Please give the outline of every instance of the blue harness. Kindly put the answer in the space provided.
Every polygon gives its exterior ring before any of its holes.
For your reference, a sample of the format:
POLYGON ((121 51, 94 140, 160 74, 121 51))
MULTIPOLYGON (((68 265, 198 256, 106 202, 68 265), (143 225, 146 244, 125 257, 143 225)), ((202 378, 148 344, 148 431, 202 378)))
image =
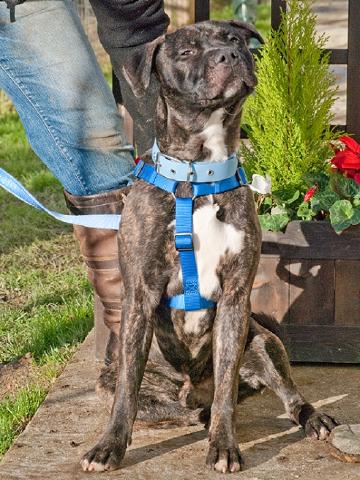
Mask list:
MULTIPOLYGON (((193 242, 193 200, 198 197, 226 192, 247 184, 247 180, 243 168, 238 166, 238 160, 235 153, 223 162, 184 162, 162 154, 155 141, 152 151, 152 158, 155 166, 147 164, 140 160, 134 171, 134 176, 169 193, 174 195, 176 202, 175 218, 176 222, 175 233, 175 247, 179 254, 183 280, 183 289, 184 293, 164 300, 169 307, 187 311, 193 311, 215 307, 215 303, 202 297, 199 290, 199 280, 193 242), (191 184, 193 193, 192 197, 184 198, 177 198, 175 194, 178 186, 182 181, 191 184)), ((92 228, 118 229, 121 217, 115 214, 93 215, 67 215, 52 211, 45 207, 24 188, 22 184, 0 167, 0 186, 21 200, 35 208, 43 211, 60 221, 92 228)))
POLYGON ((242 167, 238 167, 237 155, 233 155, 224 162, 197 162, 193 163, 183 162, 161 154, 155 142, 152 153, 152 158, 156 166, 147 164, 140 160, 134 171, 134 175, 138 178, 165 191, 174 195, 176 203, 175 218, 175 246, 179 255, 183 281, 183 294, 164 299, 164 303, 171 308, 188 311, 193 311, 216 307, 214 302, 201 297, 199 289, 199 281, 193 241, 193 200, 197 197, 226 192, 247 184, 246 175, 242 167), (192 197, 180 198, 175 196, 177 188, 180 182, 187 182, 191 184, 193 193, 192 197), (214 177, 215 181, 209 182, 214 177))

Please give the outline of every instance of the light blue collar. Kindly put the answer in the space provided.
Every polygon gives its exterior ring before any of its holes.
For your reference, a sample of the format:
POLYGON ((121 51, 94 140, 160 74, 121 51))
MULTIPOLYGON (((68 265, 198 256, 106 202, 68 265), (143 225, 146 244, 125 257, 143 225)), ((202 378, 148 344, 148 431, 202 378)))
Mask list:
POLYGON ((217 182, 231 177, 236 174, 238 167, 238 160, 235 153, 222 162, 205 162, 201 161, 197 162, 190 162, 176 159, 161 153, 157 144, 156 139, 152 148, 152 159, 155 165, 156 172, 169 179, 175 180, 180 182, 187 181, 199 183, 217 182))

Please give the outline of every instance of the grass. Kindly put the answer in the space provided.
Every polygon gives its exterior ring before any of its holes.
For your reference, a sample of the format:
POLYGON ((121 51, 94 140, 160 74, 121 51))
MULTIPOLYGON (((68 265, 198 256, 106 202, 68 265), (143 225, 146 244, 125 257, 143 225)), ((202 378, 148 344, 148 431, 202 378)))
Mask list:
MULTIPOLYGON (((20 202, 1 189, 0 199, 0 365, 15 361, 29 353, 31 360, 31 373, 19 381, 6 396, 0 397, 0 457, 4 454, 43 401, 49 388, 77 347, 92 327, 92 296, 77 246, 73 238, 71 227, 60 223, 20 202)), ((45 168, 28 146, 21 123, 8 102, 2 97, 0 112, 0 165, 11 173, 29 188, 32 193, 52 209, 65 211, 61 185, 45 168)))
POLYGON ((39 385, 35 385, 31 387, 26 387, 18 391, 16 397, 12 398, 8 398, 0 403, 0 457, 4 454, 11 445, 14 439, 24 428, 28 422, 35 413, 46 396, 47 391, 46 387, 39 385))
MULTIPOLYGON (((11 112, 0 117, 0 165, 31 189, 34 194, 49 207, 55 209, 64 209, 64 205, 61 186, 54 177, 50 174, 31 150, 27 143, 21 124, 16 114, 11 112)), ((46 215, 42 214, 10 197, 5 191, 0 190, 0 219, 1 223, 0 248, 0 254, 7 252, 15 247, 31 243, 36 239, 48 239, 65 232, 71 233, 71 227, 65 227, 46 215)))
MULTIPOLYGON (((264 39, 266 39, 270 32, 271 26, 271 6, 268 2, 268 4, 261 4, 257 5, 256 18, 255 26, 260 32, 264 39)), ((217 0, 212 3, 211 15, 211 19, 216 20, 228 20, 234 18, 234 13, 233 9, 232 4, 228 2, 224 3, 223 1, 217 0)))

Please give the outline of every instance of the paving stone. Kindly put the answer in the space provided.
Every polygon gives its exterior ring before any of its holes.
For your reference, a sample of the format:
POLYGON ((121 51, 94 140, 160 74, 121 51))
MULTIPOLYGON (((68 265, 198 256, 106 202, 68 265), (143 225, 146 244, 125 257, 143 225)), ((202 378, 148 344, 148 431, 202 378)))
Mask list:
MULTIPOLYGON (((87 474, 81 471, 79 461, 82 455, 96 443, 106 425, 108 415, 93 390, 100 366, 94 360, 94 337, 92 333, 67 366, 43 404, 25 430, 6 454, 0 466, 0 480, 110 480, 114 478, 133 480, 191 480, 198 478, 219 480, 219 474, 207 470, 204 464, 208 443, 206 431, 200 426, 165 429, 145 429, 137 424, 133 437, 133 443, 126 453, 121 469, 113 472, 87 474)), ((283 407, 275 395, 268 391, 243 402, 237 409, 237 438, 245 460, 245 471, 230 477, 242 480, 318 480, 360 480, 360 465, 340 462, 331 455, 327 443, 304 438, 303 432, 289 421, 283 413, 283 407)), ((356 424, 360 417, 360 403, 357 398, 360 381, 360 368, 351 366, 294 366, 294 376, 306 398, 342 422, 356 424)))
POLYGON ((337 458, 343 461, 347 462, 360 463, 360 424, 351 425, 345 424, 337 427, 332 431, 329 440, 329 444, 331 449, 331 453, 337 458))

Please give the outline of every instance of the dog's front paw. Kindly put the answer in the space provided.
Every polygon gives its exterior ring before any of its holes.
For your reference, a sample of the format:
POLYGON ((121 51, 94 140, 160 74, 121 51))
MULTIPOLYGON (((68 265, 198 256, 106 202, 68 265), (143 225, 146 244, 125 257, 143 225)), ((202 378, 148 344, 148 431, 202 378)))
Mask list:
POLYGON ((307 437, 313 438, 321 440, 325 440, 329 435, 332 430, 338 425, 334 419, 328 415, 320 412, 314 412, 309 418, 306 423, 304 429, 305 427, 305 433, 307 437))
POLYGON ((84 455, 80 463, 83 470, 89 472, 93 471, 98 472, 118 469, 125 454, 126 448, 126 442, 124 443, 109 437, 102 440, 93 448, 84 455))
POLYGON ((240 451, 236 443, 226 448, 223 448, 219 446, 217 442, 211 442, 210 440, 210 444, 206 460, 206 465, 210 468, 215 470, 221 473, 226 473, 228 472, 233 473, 242 470, 243 462, 240 451))

